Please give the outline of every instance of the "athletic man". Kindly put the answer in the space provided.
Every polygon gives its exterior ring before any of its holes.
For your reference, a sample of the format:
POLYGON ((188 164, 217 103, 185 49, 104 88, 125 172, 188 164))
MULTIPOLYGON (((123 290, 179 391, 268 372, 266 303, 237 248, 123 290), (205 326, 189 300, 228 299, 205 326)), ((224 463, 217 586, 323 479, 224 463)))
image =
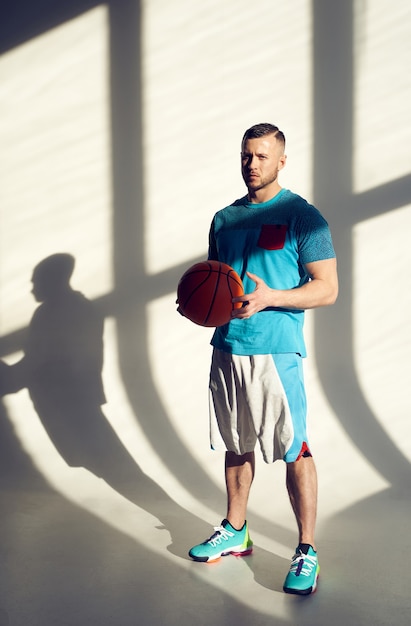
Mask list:
POLYGON ((245 131, 241 148, 242 175, 248 190, 247 195, 217 213, 212 222, 209 239, 209 259, 222 261, 233 267, 242 278, 246 295, 233 299, 243 303, 242 308, 233 310, 231 322, 216 329, 212 339, 213 351, 210 375, 210 428, 212 449, 225 449, 225 472, 227 492, 227 510, 225 518, 209 539, 191 548, 189 555, 196 561, 211 562, 226 554, 247 555, 253 550, 246 518, 247 503, 255 469, 254 447, 258 441, 265 462, 271 463, 281 458, 286 464, 286 484, 298 527, 299 541, 284 584, 284 592, 305 595, 315 591, 319 569, 315 539, 317 496, 316 468, 309 447, 306 429, 306 400, 301 359, 306 356, 303 334, 304 310, 333 304, 337 298, 338 284, 335 254, 327 222, 316 209, 299 196, 280 186, 277 173, 286 165, 284 134, 272 124, 258 124, 245 131))

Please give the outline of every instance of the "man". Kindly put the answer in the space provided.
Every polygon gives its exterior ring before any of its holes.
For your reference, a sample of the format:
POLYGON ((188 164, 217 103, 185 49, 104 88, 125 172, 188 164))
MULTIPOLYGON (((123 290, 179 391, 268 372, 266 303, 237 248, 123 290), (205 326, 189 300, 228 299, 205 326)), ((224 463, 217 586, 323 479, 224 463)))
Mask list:
POLYGON ((284 592, 305 595, 315 591, 319 569, 315 539, 317 496, 317 475, 306 434, 306 402, 301 359, 306 355, 303 334, 304 310, 333 304, 337 298, 338 284, 335 254, 328 225, 319 212, 299 196, 281 187, 278 181, 278 173, 286 164, 284 135, 275 125, 256 124, 244 133, 241 151, 242 175, 249 193, 216 214, 211 225, 209 240, 209 259, 219 260, 232 266, 243 279, 245 295, 232 301, 244 303, 242 308, 233 310, 231 322, 216 329, 212 339, 213 351, 210 375, 210 428, 212 449, 226 449, 225 470, 227 493, 227 516, 210 538, 190 550, 189 555, 196 561, 211 562, 226 554, 245 555, 253 551, 246 518, 247 503, 255 469, 254 449, 258 440, 265 462, 270 463, 282 458, 286 464, 286 485, 299 530, 299 542, 284 584, 284 592))

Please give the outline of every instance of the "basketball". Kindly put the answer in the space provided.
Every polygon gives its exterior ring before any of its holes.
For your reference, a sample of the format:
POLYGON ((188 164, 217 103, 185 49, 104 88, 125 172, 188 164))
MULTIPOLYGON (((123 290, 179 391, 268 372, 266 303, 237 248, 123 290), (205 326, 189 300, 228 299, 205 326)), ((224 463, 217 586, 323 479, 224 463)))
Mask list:
POLYGON ((232 303, 232 299, 244 294, 243 284, 238 274, 227 264, 217 261, 210 260, 195 264, 184 273, 179 282, 177 292, 178 311, 193 322, 201 326, 212 327, 222 326, 230 321, 233 308, 242 308, 242 303, 232 303))

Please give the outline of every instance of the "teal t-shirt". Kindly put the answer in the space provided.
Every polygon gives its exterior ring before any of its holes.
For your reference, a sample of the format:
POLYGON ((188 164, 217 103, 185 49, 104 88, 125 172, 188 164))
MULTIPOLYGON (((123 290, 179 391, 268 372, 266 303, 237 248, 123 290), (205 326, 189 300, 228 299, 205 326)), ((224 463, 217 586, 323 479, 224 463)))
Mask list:
MULTIPOLYGON (((303 265, 312 262, 336 257, 328 224, 319 211, 300 196, 282 188, 273 199, 265 203, 255 204, 248 202, 248 197, 243 197, 215 214, 211 225, 209 237, 209 259, 222 261, 235 269, 243 281, 245 293, 251 293, 255 288, 255 283, 246 275, 248 271, 262 278, 269 287, 277 289, 290 289, 299 287, 310 280, 303 265)), ((211 340, 212 345, 218 349, 238 355, 271 354, 294 352, 306 357, 306 351, 303 334, 304 310, 268 308, 247 319, 233 319, 227 324, 216 329, 211 340)))

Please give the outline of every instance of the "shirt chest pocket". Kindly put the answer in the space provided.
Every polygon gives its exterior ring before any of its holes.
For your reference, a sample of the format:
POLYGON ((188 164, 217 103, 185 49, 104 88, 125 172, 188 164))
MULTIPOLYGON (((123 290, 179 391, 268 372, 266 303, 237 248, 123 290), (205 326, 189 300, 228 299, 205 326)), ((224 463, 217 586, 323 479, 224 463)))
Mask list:
POLYGON ((284 248, 287 231, 287 225, 281 224, 262 224, 259 237, 257 244, 260 247, 267 250, 279 250, 284 248))

